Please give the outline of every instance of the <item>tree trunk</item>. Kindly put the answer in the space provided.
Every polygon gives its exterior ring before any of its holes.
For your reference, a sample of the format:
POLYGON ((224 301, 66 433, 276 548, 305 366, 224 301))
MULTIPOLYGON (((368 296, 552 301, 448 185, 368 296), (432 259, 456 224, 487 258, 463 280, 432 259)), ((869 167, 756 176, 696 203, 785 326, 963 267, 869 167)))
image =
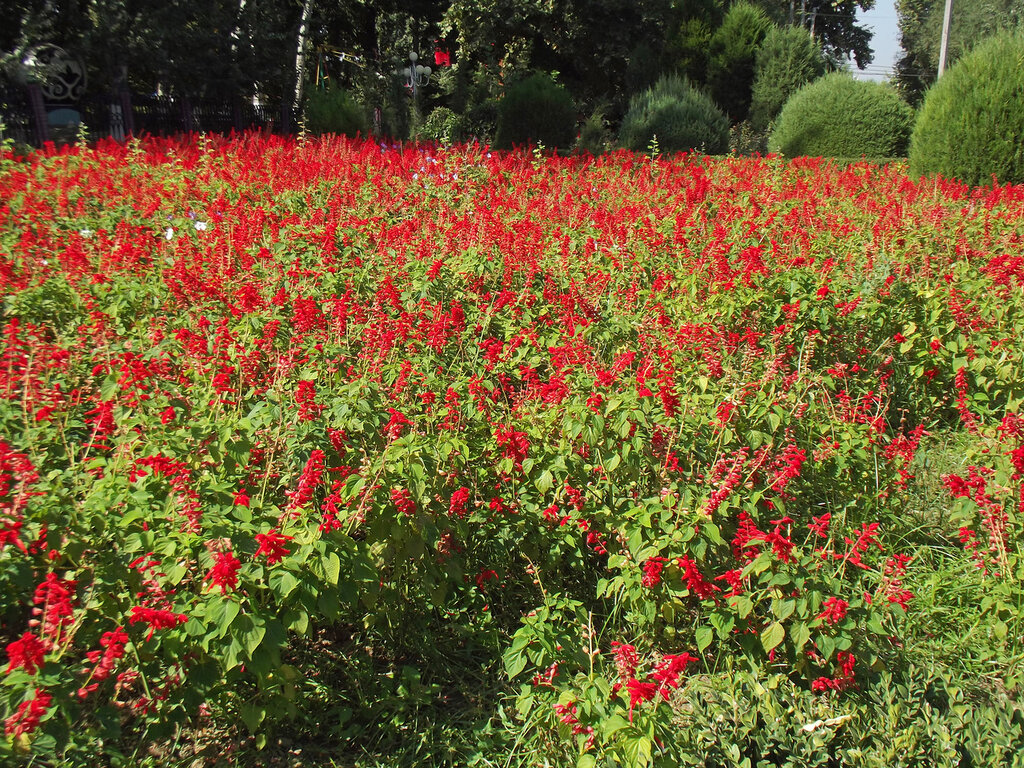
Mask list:
POLYGON ((303 0, 302 14, 297 37, 296 48, 295 73, 294 106, 300 107, 303 94, 304 76, 306 61, 306 51, 309 35, 309 22, 312 10, 313 0, 303 0))

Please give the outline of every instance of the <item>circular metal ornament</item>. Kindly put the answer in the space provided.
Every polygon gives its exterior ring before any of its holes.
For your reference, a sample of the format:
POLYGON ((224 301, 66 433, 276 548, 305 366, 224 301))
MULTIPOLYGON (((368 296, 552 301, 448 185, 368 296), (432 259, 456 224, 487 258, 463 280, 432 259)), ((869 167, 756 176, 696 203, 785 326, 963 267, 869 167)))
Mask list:
POLYGON ((86 71, 83 63, 58 46, 51 44, 44 44, 33 48, 21 63, 31 79, 39 82, 45 100, 57 102, 78 100, 84 92, 87 81, 86 71))

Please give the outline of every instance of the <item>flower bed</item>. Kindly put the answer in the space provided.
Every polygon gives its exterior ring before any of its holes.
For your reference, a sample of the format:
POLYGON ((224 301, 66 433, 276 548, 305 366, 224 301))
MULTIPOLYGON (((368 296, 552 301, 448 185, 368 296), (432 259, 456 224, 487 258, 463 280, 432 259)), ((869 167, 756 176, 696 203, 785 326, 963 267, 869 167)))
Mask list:
MULTIPOLYGON (((731 660, 784 675, 807 693, 837 702, 904 657, 918 607, 909 583, 922 545, 910 502, 920 491, 921 447, 936 435, 956 436, 963 464, 941 478, 947 514, 930 529, 978 581, 984 621, 1007 658, 1019 652, 1021 400, 1020 321, 1024 190, 909 181, 901 168, 760 159, 545 158, 466 148, 433 150, 337 140, 303 143, 255 137, 107 146, 0 160, 0 279, 5 297, 0 375, 0 580, 7 661, 3 703, 9 754, 85 762, 101 737, 113 752, 172 740, 176 731, 241 721, 261 746, 288 718, 341 744, 364 737, 376 718, 454 696, 470 707, 472 693, 430 678, 441 667, 507 674, 524 730, 539 748, 589 764, 669 759, 690 676, 713 677, 731 660)), ((472 705, 495 716, 494 701, 472 705)))

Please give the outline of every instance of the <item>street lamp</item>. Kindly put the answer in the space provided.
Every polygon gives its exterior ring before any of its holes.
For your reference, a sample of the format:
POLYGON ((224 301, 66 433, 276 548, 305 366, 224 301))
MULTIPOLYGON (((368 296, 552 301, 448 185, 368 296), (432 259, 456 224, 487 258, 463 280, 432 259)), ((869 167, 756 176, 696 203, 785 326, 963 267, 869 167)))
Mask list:
POLYGON ((426 85, 429 81, 432 70, 429 66, 425 66, 417 64, 418 56, 416 52, 409 52, 409 59, 410 65, 402 69, 396 70, 396 74, 403 77, 405 87, 411 90, 414 102, 415 102, 418 89, 426 85))

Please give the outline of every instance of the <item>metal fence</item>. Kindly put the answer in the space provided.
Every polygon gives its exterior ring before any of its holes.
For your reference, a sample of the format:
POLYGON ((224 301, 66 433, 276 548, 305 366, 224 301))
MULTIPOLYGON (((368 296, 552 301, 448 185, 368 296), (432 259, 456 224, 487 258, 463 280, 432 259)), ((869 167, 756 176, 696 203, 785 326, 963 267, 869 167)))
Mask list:
POLYGON ((0 82, 0 138, 38 147, 49 141, 57 143, 73 141, 83 128, 90 140, 109 137, 122 141, 131 136, 151 135, 164 136, 193 132, 226 133, 255 129, 281 134, 292 134, 298 130, 299 114, 290 104, 275 105, 259 104, 241 100, 229 101, 135 94, 123 91, 106 95, 90 95, 72 103, 46 103, 38 86, 14 86, 0 82))

